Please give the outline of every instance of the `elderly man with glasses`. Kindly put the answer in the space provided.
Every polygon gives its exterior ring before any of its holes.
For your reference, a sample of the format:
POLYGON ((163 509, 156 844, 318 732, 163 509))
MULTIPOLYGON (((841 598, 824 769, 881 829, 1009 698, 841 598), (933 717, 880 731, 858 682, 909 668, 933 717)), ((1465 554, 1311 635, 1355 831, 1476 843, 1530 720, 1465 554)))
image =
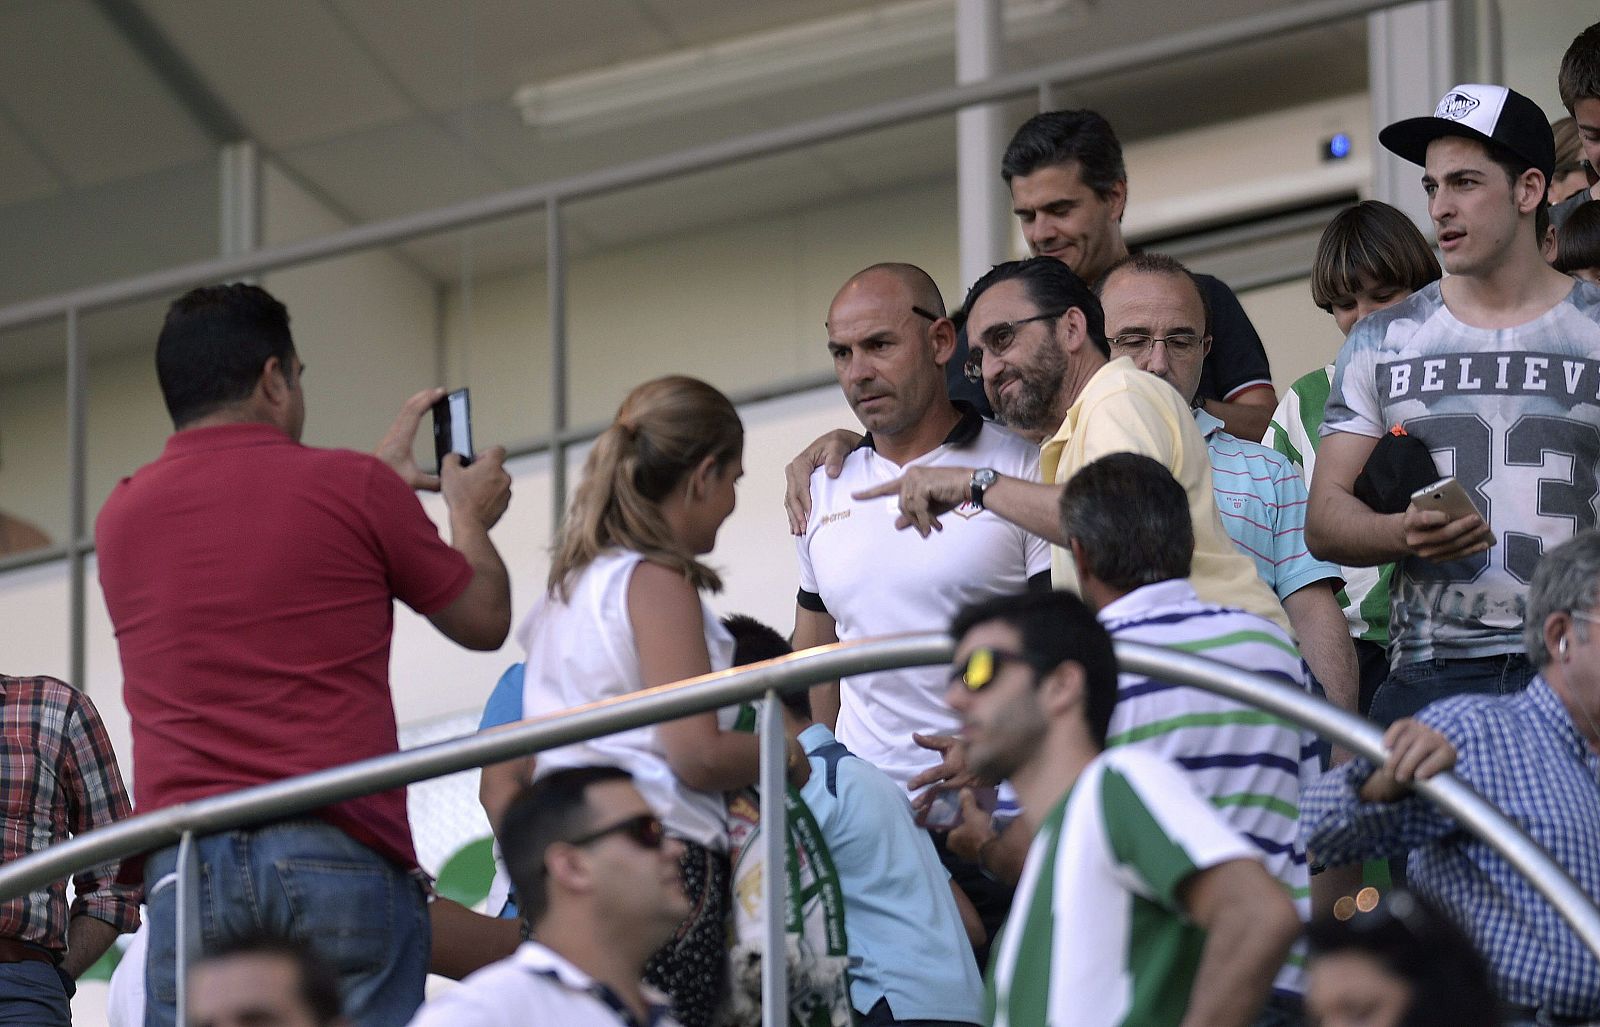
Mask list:
POLYGON ((1489 844, 1466 832, 1455 820, 1412 791, 1409 783, 1449 770, 1516 822, 1592 896, 1600 896, 1600 615, 1596 611, 1600 574, 1600 531, 1589 529, 1546 554, 1533 574, 1524 621, 1524 645, 1538 672, 1525 690, 1507 695, 1463 695, 1435 701, 1413 717, 1395 721, 1384 736, 1388 755, 1381 767, 1359 757, 1331 771, 1305 793, 1302 803, 1302 838, 1314 858, 1335 865, 1408 853, 1408 885, 1452 917, 1488 960, 1496 989, 1512 1008, 1514 1025, 1600 1023, 1600 965, 1552 906, 1489 844))
POLYGON ((1139 368, 1164 379, 1188 403, 1208 446, 1216 504, 1229 537, 1254 561, 1257 571, 1281 602, 1310 670, 1332 701, 1351 712, 1356 712, 1359 674, 1355 651, 1336 592, 1343 585, 1340 567, 1311 556, 1304 540, 1304 526, 1308 497, 1303 480, 1288 459, 1272 449, 1227 433, 1222 422, 1197 403, 1204 359, 1211 344, 1211 316, 1201 288, 1185 266, 1166 255, 1145 253, 1128 256, 1111 267, 1095 288, 1105 313, 1106 333, 1113 358, 1127 356, 1139 368))
POLYGON ((1111 640, 1086 604, 1069 594, 1056 592, 996 598, 965 609, 951 627, 957 654, 948 698, 961 715, 973 770, 988 779, 1010 779, 1023 801, 1020 829, 1032 836, 1011 916, 997 944, 989 981, 993 1024, 1011 1027, 1212 1024, 1240 1027, 1253 1021, 1300 925, 1285 889, 1261 866, 1259 849, 1228 827, 1177 766, 1137 745, 1106 749, 1115 708, 1122 706, 1111 640))
POLYGON ((564 1027, 677 1027, 666 997, 641 982, 644 966, 690 912, 679 869, 680 843, 665 836, 660 820, 635 787, 627 771, 611 767, 578 767, 554 771, 524 789, 509 806, 502 822, 501 840, 508 867, 532 935, 512 956, 479 971, 422 1008, 411 1027, 509 1027, 530 1023, 560 1024, 564 1027))

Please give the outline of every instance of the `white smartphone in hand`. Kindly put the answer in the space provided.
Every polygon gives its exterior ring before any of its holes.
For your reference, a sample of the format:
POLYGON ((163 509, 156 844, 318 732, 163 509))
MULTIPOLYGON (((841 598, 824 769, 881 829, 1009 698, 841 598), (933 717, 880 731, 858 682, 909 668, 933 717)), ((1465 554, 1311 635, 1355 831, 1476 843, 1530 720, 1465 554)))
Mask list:
POLYGON ((1466 491, 1454 477, 1446 477, 1412 493, 1410 502, 1423 510, 1436 510, 1444 513, 1451 521, 1470 515, 1481 515, 1466 491))

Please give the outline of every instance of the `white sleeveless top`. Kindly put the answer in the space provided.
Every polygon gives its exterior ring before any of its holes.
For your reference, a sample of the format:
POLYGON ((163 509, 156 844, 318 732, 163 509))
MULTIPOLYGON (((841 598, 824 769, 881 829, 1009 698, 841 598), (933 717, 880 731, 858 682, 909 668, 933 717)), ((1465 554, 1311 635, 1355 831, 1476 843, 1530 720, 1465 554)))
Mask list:
MULTIPOLYGON (((523 716, 535 717, 638 691, 643 687, 632 623, 628 611, 628 588, 634 568, 645 558, 637 552, 608 549, 573 579, 568 601, 547 594, 541 598, 518 628, 517 637, 526 652, 523 716)), ((720 852, 727 849, 726 810, 723 794, 694 790, 681 783, 670 769, 655 726, 647 726, 536 754, 535 778, 556 769, 584 765, 613 765, 629 771, 642 795, 660 814, 668 833, 720 852)), ((702 599, 700 603, 711 670, 723 670, 732 665, 733 639, 702 599)), ((725 730, 732 726, 737 710, 718 711, 719 725, 725 730)))

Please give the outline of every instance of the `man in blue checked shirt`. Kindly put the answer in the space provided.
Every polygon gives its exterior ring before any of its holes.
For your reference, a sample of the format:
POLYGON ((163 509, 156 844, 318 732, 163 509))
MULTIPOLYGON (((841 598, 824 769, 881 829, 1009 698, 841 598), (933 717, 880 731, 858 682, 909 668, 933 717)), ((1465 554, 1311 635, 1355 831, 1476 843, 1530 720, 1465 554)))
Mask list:
POLYGON ((1497 988, 1511 1009, 1509 1022, 1522 1026, 1600 1023, 1600 965, 1556 911, 1487 844, 1461 830, 1454 820, 1411 792, 1408 783, 1449 769, 1522 826, 1591 896, 1600 897, 1600 634, 1597 589, 1600 584, 1600 532, 1590 530, 1546 554, 1533 577, 1526 614, 1525 644, 1538 673, 1525 692, 1502 696, 1462 695, 1431 704, 1414 718, 1395 721, 1384 737, 1390 754, 1381 768, 1359 757, 1329 772, 1302 797, 1302 837, 1314 858, 1334 864, 1411 852, 1407 872, 1411 885, 1451 914, 1489 960, 1497 988))

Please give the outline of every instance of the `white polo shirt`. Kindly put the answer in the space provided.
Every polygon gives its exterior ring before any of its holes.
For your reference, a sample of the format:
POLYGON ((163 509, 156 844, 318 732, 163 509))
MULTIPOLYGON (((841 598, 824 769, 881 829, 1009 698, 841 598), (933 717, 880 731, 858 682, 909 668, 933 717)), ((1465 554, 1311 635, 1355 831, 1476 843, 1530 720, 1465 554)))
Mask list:
POLYGON ((644 1000, 651 1005, 651 1017, 641 1024, 611 991, 557 953, 535 941, 524 942, 512 955, 473 973, 452 988, 423 1005, 409 1027, 521 1027, 526 1024, 547 1024, 565 1027, 680 1027, 672 1015, 665 995, 643 985, 644 1000))
MULTIPOLYGON (((869 436, 847 458, 839 478, 830 479, 820 470, 811 477, 812 509, 805 536, 797 540, 801 607, 833 616, 840 640, 947 629, 956 612, 975 601, 1026 590, 1030 578, 1050 571, 1050 549, 1043 540, 989 512, 965 504, 940 519, 944 527, 925 540, 914 531, 895 529, 900 507, 894 498, 856 501, 852 493, 898 478, 909 466, 991 467, 1005 476, 1038 481, 1038 449, 964 406, 961 420, 942 445, 902 466, 878 455, 869 436)), ((938 755, 913 743, 911 733, 953 734, 960 722, 944 701, 947 668, 925 667, 858 675, 841 680, 841 707, 835 736, 853 753, 879 767, 904 788, 914 775, 938 763, 938 755)))

